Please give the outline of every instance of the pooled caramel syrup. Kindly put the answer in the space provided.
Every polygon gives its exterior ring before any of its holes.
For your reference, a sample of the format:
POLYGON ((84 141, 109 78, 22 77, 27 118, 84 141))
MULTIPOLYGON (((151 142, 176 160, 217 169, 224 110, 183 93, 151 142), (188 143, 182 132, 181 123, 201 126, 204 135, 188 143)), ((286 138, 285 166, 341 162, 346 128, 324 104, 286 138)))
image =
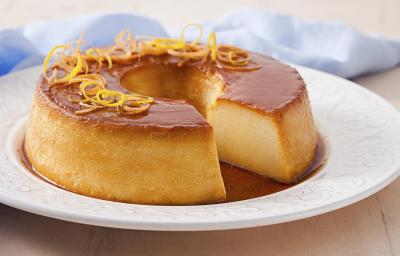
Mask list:
POLYGON ((275 181, 271 179, 223 162, 220 162, 221 171, 223 178, 226 191, 226 202, 232 202, 255 198, 279 192, 294 186, 300 183, 315 174, 323 165, 326 159, 326 146, 320 135, 318 138, 317 150, 313 161, 302 173, 295 181, 297 183, 290 184, 286 184, 275 181))
MULTIPOLYGON (((272 194, 287 189, 300 183, 315 174, 323 165, 326 159, 326 146, 321 136, 319 135, 316 153, 313 161, 308 168, 307 167, 296 180, 296 184, 284 184, 251 172, 241 168, 220 161, 220 167, 226 191, 226 202, 232 202, 250 199, 272 194)), ((66 188, 47 179, 35 170, 26 156, 23 145, 19 149, 21 161, 32 174, 52 185, 68 191, 66 188)))

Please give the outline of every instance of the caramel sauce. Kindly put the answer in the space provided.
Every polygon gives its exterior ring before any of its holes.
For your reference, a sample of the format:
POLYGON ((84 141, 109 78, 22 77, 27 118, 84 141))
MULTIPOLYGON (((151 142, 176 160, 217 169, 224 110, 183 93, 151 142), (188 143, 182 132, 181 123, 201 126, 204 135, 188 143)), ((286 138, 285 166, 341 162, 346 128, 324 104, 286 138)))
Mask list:
MULTIPOLYGON (((315 174, 323 165, 326 159, 326 147, 322 137, 319 135, 316 153, 313 161, 299 176, 294 179, 292 184, 284 184, 235 166, 220 161, 220 167, 226 191, 226 202, 232 202, 251 199, 272 194, 292 187, 302 182, 315 174)), ((24 165, 33 175, 46 182, 52 185, 68 191, 65 187, 55 183, 43 176, 37 171, 34 168, 29 161, 25 153, 23 144, 19 150, 21 161, 24 165)))
POLYGON ((294 179, 292 184, 284 184, 271 179, 246 170, 223 162, 220 162, 221 171, 223 178, 226 191, 226 202, 232 202, 251 199, 272 194, 292 187, 300 183, 314 175, 322 167, 326 160, 326 147, 322 137, 319 135, 318 140, 316 153, 313 161, 299 176, 294 179))
MULTIPOLYGON (((185 63, 181 68, 182 72, 187 68, 200 70, 207 76, 215 76, 222 80, 226 91, 218 98, 239 103, 258 110, 262 113, 271 113, 275 111, 279 111, 288 106, 306 92, 306 86, 300 75, 295 69, 272 58, 258 54, 252 52, 252 60, 262 67, 254 71, 238 72, 217 67, 209 61, 203 64, 199 61, 185 63)), ((192 127, 209 125, 202 116, 187 102, 154 97, 155 101, 148 112, 137 115, 124 116, 117 111, 107 108, 82 115, 76 115, 75 111, 80 109, 78 102, 69 101, 70 96, 79 94, 79 84, 70 84, 55 86, 50 86, 42 76, 36 94, 50 106, 51 106, 72 118, 87 122, 116 127, 125 127, 151 126, 163 129, 182 127, 192 127)), ((141 67, 176 66, 180 58, 161 55, 163 56, 148 56, 128 65, 115 64, 110 71, 105 67, 99 72, 107 80, 107 88, 125 93, 129 92, 121 83, 121 78, 127 73, 141 67)))
POLYGON ((232 202, 255 198, 275 193, 284 190, 293 186, 293 184, 285 184, 277 182, 273 180, 254 173, 248 171, 244 169, 222 162, 220 162, 221 171, 226 191, 226 202, 232 202))

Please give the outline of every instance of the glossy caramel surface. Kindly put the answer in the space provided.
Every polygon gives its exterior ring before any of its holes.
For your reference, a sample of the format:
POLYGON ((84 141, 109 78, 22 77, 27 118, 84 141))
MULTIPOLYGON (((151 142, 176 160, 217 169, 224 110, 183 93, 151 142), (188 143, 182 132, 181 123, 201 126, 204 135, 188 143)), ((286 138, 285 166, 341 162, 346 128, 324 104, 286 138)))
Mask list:
MULTIPOLYGON (((200 69, 205 76, 215 76, 224 82, 224 94, 218 99, 233 101, 261 111, 267 113, 277 111, 286 107, 305 91, 305 83, 295 69, 268 57, 257 54, 252 54, 252 60, 262 67, 252 71, 239 71, 222 69, 210 62, 202 64, 198 61, 185 62, 177 71, 193 68, 200 69)), ((75 111, 80 109, 78 102, 79 98, 79 89, 77 84, 71 84, 51 86, 42 78, 37 93, 54 107, 75 119, 102 125, 124 126, 132 127, 155 126, 164 128, 209 126, 206 121, 194 107, 181 100, 174 100, 159 98, 155 98, 155 102, 146 113, 135 115, 125 115, 108 108, 81 115, 75 115, 75 111)), ((128 92, 121 84, 121 79, 126 73, 139 67, 150 66, 160 66, 177 65, 180 59, 168 55, 164 56, 148 56, 132 63, 122 64, 114 64, 111 70, 104 68, 99 72, 107 79, 107 85, 109 89, 128 92)))

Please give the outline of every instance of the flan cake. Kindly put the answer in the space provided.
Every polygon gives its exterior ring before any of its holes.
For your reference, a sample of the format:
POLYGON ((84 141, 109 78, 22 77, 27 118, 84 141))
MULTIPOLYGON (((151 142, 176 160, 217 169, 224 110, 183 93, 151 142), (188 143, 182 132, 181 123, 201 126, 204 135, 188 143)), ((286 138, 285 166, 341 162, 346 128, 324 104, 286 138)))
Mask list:
MULTIPOLYGON (((24 147, 27 157, 36 171, 45 178, 73 192, 99 198, 133 203, 171 205, 183 205, 220 202, 225 200, 225 190, 219 167, 220 160, 285 183, 293 183, 312 162, 316 151, 317 135, 304 81, 295 69, 272 58, 254 53, 247 53, 234 47, 228 53, 217 46, 214 37, 214 45, 202 45, 197 42, 182 48, 168 42, 160 53, 153 49, 137 58, 125 59, 112 53, 103 56, 99 49, 97 61, 82 62, 80 54, 69 58, 64 56, 64 62, 74 67, 69 70, 61 65, 46 69, 36 90, 28 123, 24 147), (103 81, 104 89, 96 88, 95 79, 103 81), (49 79, 50 75, 57 67, 59 73, 49 79), (90 96, 88 92, 94 89, 99 90, 90 96), (206 49, 204 55, 199 56, 202 49, 206 49), (96 74, 90 81, 88 74, 96 74)), ((131 50, 130 55, 139 53, 131 50)))

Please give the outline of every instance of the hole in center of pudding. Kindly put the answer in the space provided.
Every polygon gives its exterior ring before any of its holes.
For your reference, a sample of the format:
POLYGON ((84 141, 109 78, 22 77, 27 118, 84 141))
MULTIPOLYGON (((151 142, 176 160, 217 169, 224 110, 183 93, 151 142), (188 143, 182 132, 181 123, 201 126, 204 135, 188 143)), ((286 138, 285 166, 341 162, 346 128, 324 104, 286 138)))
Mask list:
POLYGON ((188 66, 181 67, 174 65, 147 65, 134 68, 126 72, 122 77, 120 82, 123 87, 129 91, 157 98, 164 98, 180 100, 184 100, 195 107, 207 120, 215 107, 216 99, 223 94, 223 81, 216 75, 205 74, 199 68, 188 66))

